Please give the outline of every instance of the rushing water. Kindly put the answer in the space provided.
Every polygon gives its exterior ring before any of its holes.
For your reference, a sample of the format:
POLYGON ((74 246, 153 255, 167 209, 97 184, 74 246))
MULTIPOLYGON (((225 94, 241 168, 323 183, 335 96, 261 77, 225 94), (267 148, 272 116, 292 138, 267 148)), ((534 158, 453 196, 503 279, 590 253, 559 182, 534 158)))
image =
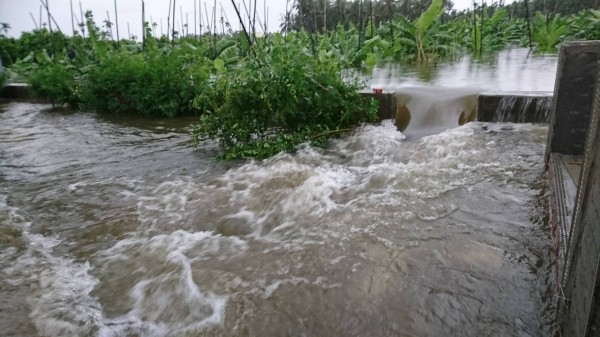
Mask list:
POLYGON ((0 326, 3 336, 549 336, 553 326, 551 242, 544 220, 543 156, 547 126, 472 123, 419 139, 407 139, 389 123, 365 127, 323 149, 303 147, 295 154, 282 154, 265 161, 228 163, 212 160, 219 149, 209 144, 195 151, 188 146, 187 120, 172 121, 108 118, 86 113, 49 112, 46 105, 3 103, 0 114, 0 326))

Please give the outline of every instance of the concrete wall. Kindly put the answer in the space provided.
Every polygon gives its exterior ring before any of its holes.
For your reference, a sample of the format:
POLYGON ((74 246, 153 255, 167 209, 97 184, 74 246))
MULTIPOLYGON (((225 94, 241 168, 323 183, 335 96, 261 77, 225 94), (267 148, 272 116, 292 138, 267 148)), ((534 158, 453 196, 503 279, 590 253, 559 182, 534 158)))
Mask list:
POLYGON ((570 155, 583 155, 587 129, 589 122, 598 68, 598 61, 600 57, 600 41, 590 41, 588 42, 570 42, 562 45, 559 60, 554 94, 554 98, 547 149, 546 160, 547 162, 550 151, 570 155))
POLYGON ((583 168, 579 184, 574 216, 572 235, 570 241, 568 258, 569 272, 565 281, 564 292, 565 300, 562 304, 562 311, 564 312, 562 330, 564 336, 600 336, 600 281, 598 273, 600 266, 600 134, 598 130, 600 126, 600 87, 595 93, 594 109, 587 135, 585 148, 583 168))
POLYGON ((562 46, 559 62, 547 147, 547 159, 557 155, 582 156, 583 160, 573 209, 573 216, 570 220, 570 231, 567 237, 564 272, 559 277, 560 289, 558 293, 558 318, 562 335, 566 337, 583 337, 600 336, 600 279, 598 273, 600 266, 600 134, 598 130, 600 126, 600 41, 581 43, 570 43, 562 46))

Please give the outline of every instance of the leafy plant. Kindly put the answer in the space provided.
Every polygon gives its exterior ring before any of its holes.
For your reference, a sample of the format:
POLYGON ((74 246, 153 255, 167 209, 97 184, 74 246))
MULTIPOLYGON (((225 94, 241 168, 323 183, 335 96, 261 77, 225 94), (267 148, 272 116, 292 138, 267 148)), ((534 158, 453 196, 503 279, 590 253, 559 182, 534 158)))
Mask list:
POLYGON ((32 92, 38 97, 49 100, 54 108, 56 104, 68 104, 72 106, 77 106, 78 100, 77 87, 73 72, 69 68, 65 63, 53 62, 48 58, 47 64, 36 68, 32 71, 28 78, 28 83, 32 92))
POLYGON ((94 111, 110 113, 132 113, 153 116, 173 117, 183 114, 194 114, 198 113, 191 104, 194 98, 207 85, 211 70, 208 60, 203 57, 197 57, 192 46, 188 46, 165 52, 157 51, 140 54, 133 54, 125 52, 108 53, 100 64, 91 68, 82 84, 82 100, 85 107, 94 111))
POLYGON ((314 58, 309 50, 300 44, 292 42, 285 44, 281 37, 275 37, 259 52, 258 59, 246 59, 243 66, 231 69, 215 80, 213 89, 198 96, 195 101, 197 108, 205 110, 200 123, 193 128, 193 141, 197 146, 204 138, 216 139, 225 150, 224 159, 231 159, 251 157, 264 158, 282 151, 291 151, 299 144, 305 142, 321 144, 327 140, 338 136, 345 131, 351 130, 362 122, 370 122, 376 119, 376 103, 359 95, 357 83, 346 83, 342 80, 340 70, 332 57, 314 58))
POLYGON ((535 16, 534 25, 535 28, 532 36, 537 45, 536 50, 540 52, 555 52, 557 46, 561 39, 567 32, 568 28, 566 20, 562 19, 560 15, 556 15, 551 21, 546 21, 546 18, 538 11, 535 16))

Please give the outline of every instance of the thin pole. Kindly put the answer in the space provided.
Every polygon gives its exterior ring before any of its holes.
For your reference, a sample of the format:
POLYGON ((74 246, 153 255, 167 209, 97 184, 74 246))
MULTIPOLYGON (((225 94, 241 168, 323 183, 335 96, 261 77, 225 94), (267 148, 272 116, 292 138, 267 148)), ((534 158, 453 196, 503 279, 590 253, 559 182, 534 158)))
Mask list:
POLYGON ((186 11, 186 20, 185 24, 186 30, 186 36, 189 36, 189 27, 188 14, 186 11))
POLYGON ((109 12, 108 10, 106 11, 107 17, 107 25, 109 36, 112 42, 113 38, 112 29, 112 24, 110 20, 109 12))
POLYGON ((174 45, 175 39, 175 16, 176 4, 176 0, 173 0, 173 14, 172 31, 172 41, 174 45))
POLYGON ((72 30, 72 34, 75 35, 75 29, 73 15, 73 11, 72 0, 70 0, 70 4, 71 20, 72 30))
POLYGON ((287 38, 288 29, 289 23, 289 0, 286 0, 286 9, 285 20, 284 33, 284 37, 287 38))
POLYGON ((196 38, 197 34, 197 4, 197 0, 194 0, 194 35, 196 38))
POLYGON ((127 23, 128 39, 131 40, 132 38, 132 36, 130 32, 130 26, 128 21, 127 23))
MULTIPOLYGON (((167 30, 168 31, 170 27, 170 22, 171 10, 171 6, 172 0, 169 0, 168 15, 167 26, 167 30)), ((167 40, 170 40, 170 34, 167 33, 167 40)), ((161 30, 162 32, 162 27, 161 30)), ((162 24, 162 21, 161 22, 162 24)))
POLYGON ((217 0, 214 0, 213 13, 213 42, 216 49, 216 44, 217 26, 217 0))
POLYGON ((250 48, 252 47, 252 41, 245 26, 241 15, 237 5, 236 5, 234 0, 231 0, 243 30, 250 48))
POLYGON ((81 18, 82 28, 82 34, 84 38, 86 37, 85 30, 86 24, 86 20, 85 20, 83 12, 82 7, 81 1, 79 1, 80 14, 81 18))
POLYGON ((115 18, 116 31, 117 37, 117 42, 118 44, 120 40, 119 29, 118 19, 117 4, 117 0, 114 0, 115 18))
POLYGON ((257 0, 254 0, 253 16, 252 27, 254 38, 256 41, 256 20, 257 4, 257 0))
POLYGON ((145 20, 145 4, 144 0, 142 0, 142 49, 145 50, 146 48, 146 37, 145 20))
POLYGON ((184 28, 184 23, 182 10, 182 6, 180 6, 180 12, 181 28, 181 35, 182 37, 185 33, 184 28))
POLYGON ((163 35, 163 20, 161 16, 160 21, 160 36, 162 39, 163 35))
POLYGON ((200 0, 199 1, 198 5, 199 9, 199 29, 200 37, 202 34, 203 27, 202 8, 202 1, 200 0))
POLYGON ((206 1, 204 4, 205 9, 205 13, 207 26, 207 31, 209 34, 210 36, 211 30, 211 20, 209 19, 207 6, 206 5, 206 1))
MULTIPOLYGON (((49 7, 49 0, 46 0, 45 4, 46 12, 47 10, 48 21, 49 31, 52 32, 51 17, 49 7)), ((39 0, 41 1, 43 0, 39 0)))
MULTIPOLYGON (((62 31, 54 18, 51 14, 48 7, 46 7, 46 8, 48 15, 49 20, 49 24, 50 26, 50 21, 53 21, 56 26, 56 27, 61 35, 62 33, 62 31)), ((44 6, 43 0, 40 0, 40 1, 44 6)), ((47 0, 45 5, 47 6, 47 0)))
POLYGON ((42 11, 43 6, 41 5, 40 4, 39 11, 39 23, 40 29, 41 29, 43 25, 42 14, 43 9, 42 11))
POLYGON ((38 24, 35 19, 32 13, 30 11, 29 13, 34 24, 36 28, 36 30, 39 30, 39 28, 38 24))

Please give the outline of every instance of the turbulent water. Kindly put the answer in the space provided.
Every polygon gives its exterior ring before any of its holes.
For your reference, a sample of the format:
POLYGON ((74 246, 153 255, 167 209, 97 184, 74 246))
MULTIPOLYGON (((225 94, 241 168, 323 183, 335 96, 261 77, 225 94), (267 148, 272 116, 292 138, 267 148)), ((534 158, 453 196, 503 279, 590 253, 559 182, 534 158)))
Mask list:
POLYGON ((362 127, 353 134, 322 149, 304 146, 296 154, 281 154, 270 160, 228 163, 213 160, 219 149, 209 144, 195 151, 188 145, 187 121, 133 120, 101 117, 93 114, 49 112, 46 105, 7 103, 0 106, 0 328, 3 336, 539 336, 551 335, 552 317, 551 239, 544 223, 543 154, 548 127, 532 125, 471 123, 422 138, 406 138, 388 122, 362 127))

